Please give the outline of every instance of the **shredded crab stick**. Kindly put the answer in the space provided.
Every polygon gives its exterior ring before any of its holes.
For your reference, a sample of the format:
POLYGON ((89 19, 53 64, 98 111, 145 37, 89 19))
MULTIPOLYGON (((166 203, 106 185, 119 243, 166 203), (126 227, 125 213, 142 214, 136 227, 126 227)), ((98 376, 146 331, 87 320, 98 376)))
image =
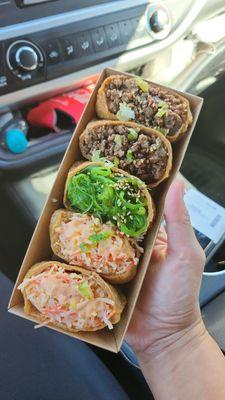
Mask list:
POLYGON ((115 314, 115 302, 108 295, 107 291, 99 285, 96 282, 92 275, 87 276, 83 276, 79 273, 67 271, 64 268, 54 265, 39 274, 26 278, 19 287, 19 288, 30 302, 41 315, 45 317, 44 321, 35 327, 40 327, 49 324, 50 322, 62 324, 69 328, 73 328, 78 331, 95 330, 102 327, 102 324, 107 325, 109 329, 113 328, 110 318, 115 314))
POLYGON ((134 239, 127 238, 123 233, 117 230, 115 226, 110 223, 101 223, 99 219, 89 215, 74 213, 70 211, 62 210, 58 210, 53 214, 50 228, 50 232, 52 248, 56 255, 73 265, 79 265, 103 275, 106 278, 112 275, 120 275, 126 274, 123 280, 127 281, 133 274, 131 270, 136 270, 139 260, 140 253, 144 251, 134 239))

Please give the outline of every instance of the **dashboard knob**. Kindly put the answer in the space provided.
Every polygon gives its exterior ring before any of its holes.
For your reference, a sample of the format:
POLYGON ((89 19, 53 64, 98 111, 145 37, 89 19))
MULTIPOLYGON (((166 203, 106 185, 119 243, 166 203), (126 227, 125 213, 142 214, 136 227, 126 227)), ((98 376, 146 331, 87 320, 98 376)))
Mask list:
POLYGON ((20 68, 23 71, 32 71, 36 69, 38 65, 38 55, 34 49, 32 47, 28 46, 22 46, 18 48, 15 53, 15 60, 16 66, 20 68))
POLYGON ((151 29, 153 32, 158 33, 165 29, 165 27, 168 23, 169 22, 169 18, 167 12, 163 9, 159 9, 152 13, 151 18, 150 16, 149 22, 151 29))
POLYGON ((164 6, 158 3, 153 3, 147 8, 146 15, 146 28, 148 32, 154 39, 159 40, 163 39, 169 35, 171 28, 171 18, 168 9, 164 6))
POLYGON ((33 79, 36 75, 38 73, 43 70, 44 66, 44 57, 40 48, 34 43, 30 41, 26 40, 19 40, 10 44, 7 50, 6 55, 6 62, 8 67, 12 72, 16 76, 23 81, 27 79, 33 79))

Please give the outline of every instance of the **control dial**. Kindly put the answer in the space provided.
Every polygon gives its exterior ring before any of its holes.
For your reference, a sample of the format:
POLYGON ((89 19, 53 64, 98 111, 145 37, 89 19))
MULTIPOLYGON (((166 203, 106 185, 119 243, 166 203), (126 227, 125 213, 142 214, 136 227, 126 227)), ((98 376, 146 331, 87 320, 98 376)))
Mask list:
POLYGON ((168 11, 167 8, 161 5, 162 4, 151 4, 148 8, 146 12, 146 28, 150 35, 155 39, 159 40, 163 39, 169 35, 171 28, 171 19, 168 11))
POLYGON ((29 46, 22 46, 18 48, 15 53, 15 60, 16 66, 22 70, 23 71, 31 71, 35 70, 38 66, 38 55, 34 48, 33 48, 29 46))
POLYGON ((20 40, 11 44, 8 49, 6 55, 6 59, 9 69, 19 78, 23 80, 27 79, 31 79, 34 73, 44 65, 44 60, 43 55, 41 51, 38 46, 33 43, 26 40, 20 40))

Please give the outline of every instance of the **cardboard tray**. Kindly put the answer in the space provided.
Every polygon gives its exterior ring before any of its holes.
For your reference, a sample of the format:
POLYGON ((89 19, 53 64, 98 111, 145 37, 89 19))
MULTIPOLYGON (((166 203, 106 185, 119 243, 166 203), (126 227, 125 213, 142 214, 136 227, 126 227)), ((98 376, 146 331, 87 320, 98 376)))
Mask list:
MULTIPOLYGON (((156 218, 153 226, 145 237, 144 246, 145 250, 138 267, 138 271, 136 277, 128 284, 121 286, 127 297, 127 304, 120 321, 111 332, 106 328, 101 331, 89 333, 78 333, 74 334, 66 332, 60 329, 49 326, 50 328, 68 335, 113 352, 118 352, 121 346, 135 306, 150 260, 152 250, 157 234, 163 214, 164 202, 166 194, 171 183, 179 170, 196 123, 203 101, 201 98, 185 93, 186 94, 175 91, 188 99, 193 117, 193 121, 187 132, 179 142, 173 144, 173 166, 171 176, 154 191, 154 199, 156 207, 156 218)), ((101 75, 73 135, 60 167, 55 182, 48 198, 33 235, 22 265, 8 306, 9 312, 29 320, 35 321, 35 317, 31 317, 24 313, 23 308, 23 300, 22 295, 17 288, 32 265, 38 262, 52 259, 52 251, 50 246, 49 229, 49 225, 51 217, 54 211, 63 206, 63 199, 64 187, 68 171, 74 162, 82 159, 79 147, 79 137, 89 122, 94 118, 96 118, 95 107, 97 92, 103 81, 107 77, 114 74, 133 75, 122 73, 113 69, 105 68, 101 75)))

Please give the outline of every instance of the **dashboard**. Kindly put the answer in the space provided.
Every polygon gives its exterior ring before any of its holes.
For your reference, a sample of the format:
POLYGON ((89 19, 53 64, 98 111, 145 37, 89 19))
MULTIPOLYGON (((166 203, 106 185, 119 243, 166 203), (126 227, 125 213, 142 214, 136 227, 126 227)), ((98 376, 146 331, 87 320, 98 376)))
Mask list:
POLYGON ((116 0, 112 1, 98 0, 0 0, 0 65, 0 112, 7 110, 7 107, 47 96, 74 86, 76 82, 86 77, 99 72, 106 66, 128 71, 147 62, 159 52, 173 43, 186 32, 205 4, 206 0, 184 0, 180 2, 173 0, 150 1, 146 0, 116 0))
POLYGON ((51 23, 49 20, 49 28, 36 32, 16 37, 16 40, 12 38, 1 43, 1 59, 5 60, 3 75, 6 76, 6 84, 0 89, 2 93, 6 93, 67 74, 102 61, 115 55, 120 54, 126 50, 131 49, 147 44, 150 40, 149 35, 144 25, 138 28, 139 21, 145 10, 144 6, 137 7, 114 12, 93 17, 88 20, 88 25, 85 24, 84 20, 78 20, 69 24, 55 27, 51 27, 51 23))

